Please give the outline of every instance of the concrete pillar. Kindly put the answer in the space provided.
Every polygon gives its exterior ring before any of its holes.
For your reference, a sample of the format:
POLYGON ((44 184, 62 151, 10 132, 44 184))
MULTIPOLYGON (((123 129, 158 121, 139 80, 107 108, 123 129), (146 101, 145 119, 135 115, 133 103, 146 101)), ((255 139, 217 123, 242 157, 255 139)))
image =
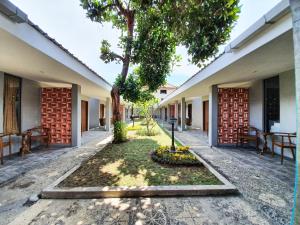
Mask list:
POLYGON ((295 225, 299 225, 300 223, 300 181, 299 177, 300 155, 299 151, 300 139, 300 125, 299 127, 300 119, 300 65, 300 1, 298 0, 290 0, 293 24, 293 30, 294 48, 294 52, 295 74, 296 91, 297 113, 297 125, 298 123, 297 130, 297 161, 296 186, 297 187, 295 191, 296 197, 294 212, 295 217, 294 219, 295 225))
POLYGON ((167 121, 169 121, 170 117, 170 105, 168 103, 167 108, 167 121))
POLYGON ((75 147, 79 147, 81 144, 81 96, 81 88, 80 86, 76 84, 72 84, 72 130, 72 146, 75 147))
POLYGON ((180 131, 184 131, 185 130, 186 116, 186 105, 185 98, 182 98, 181 101, 181 111, 180 109, 181 116, 180 131))
POLYGON ((105 127, 106 131, 110 131, 111 125, 111 101, 109 97, 106 98, 105 114, 106 125, 105 127))
POLYGON ((209 140, 209 145, 212 146, 217 146, 218 142, 218 89, 217 85, 214 85, 210 87, 209 100, 209 132, 208 136, 209 140))
POLYGON ((178 119, 178 101, 175 101, 174 108, 174 117, 178 119))
POLYGON ((126 117, 125 113, 126 115, 125 104, 124 107, 121 109, 123 110, 122 115, 122 119, 124 123, 126 121, 126 117))
POLYGON ((192 127, 194 128, 198 128, 203 129, 203 105, 202 98, 200 97, 198 97, 192 100, 192 127))
POLYGON ((175 124, 175 128, 179 127, 178 126, 178 101, 175 101, 174 108, 174 116, 177 120, 177 122, 175 124))

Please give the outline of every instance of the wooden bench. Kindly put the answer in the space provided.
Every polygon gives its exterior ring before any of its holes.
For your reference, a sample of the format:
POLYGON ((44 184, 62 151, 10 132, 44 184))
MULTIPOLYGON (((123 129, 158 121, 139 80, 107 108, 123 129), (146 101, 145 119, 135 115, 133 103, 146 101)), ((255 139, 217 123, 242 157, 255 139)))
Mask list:
POLYGON ((241 127, 238 128, 237 137, 237 142, 236 146, 237 148, 239 144, 239 142, 242 147, 244 143, 244 141, 250 142, 248 141, 254 141, 256 145, 256 149, 259 150, 260 130, 252 126, 250 126, 248 132, 249 133, 245 133, 241 127))
POLYGON ((288 148, 289 149, 290 149, 294 160, 296 160, 295 152, 296 146, 296 145, 297 144, 293 143, 292 138, 296 138, 296 133, 275 132, 274 132, 272 134, 272 156, 274 156, 275 152, 274 150, 276 145, 278 147, 281 149, 281 164, 283 164, 284 154, 284 149, 288 148))
POLYGON ((41 143, 41 144, 45 144, 48 149, 51 141, 51 132, 50 128, 47 128, 40 126, 28 130, 22 134, 22 143, 21 152, 23 157, 25 153, 29 153, 31 150, 33 141, 37 141, 41 143))
POLYGON ((12 152, 11 150, 12 140, 11 136, 14 134, 6 134, 0 133, 0 152, 1 162, 2 166, 4 163, 4 159, 3 161, 4 155, 4 149, 5 147, 9 147, 9 157, 11 157, 12 152), (8 138, 5 142, 4 139, 5 137, 9 137, 8 138))

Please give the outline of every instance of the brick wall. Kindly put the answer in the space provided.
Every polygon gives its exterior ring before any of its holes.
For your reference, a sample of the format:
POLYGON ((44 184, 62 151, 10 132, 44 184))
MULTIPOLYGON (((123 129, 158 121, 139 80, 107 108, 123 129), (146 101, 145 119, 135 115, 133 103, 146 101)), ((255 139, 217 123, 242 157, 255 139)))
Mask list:
POLYGON ((239 127, 242 127, 242 132, 248 133, 249 123, 249 93, 248 89, 244 88, 219 88, 218 91, 218 144, 237 144, 237 132, 239 127))
POLYGON ((71 138, 72 136, 71 131, 71 127, 72 99, 71 88, 42 88, 41 120, 42 126, 46 127, 51 128, 51 133, 52 137, 51 142, 53 144, 71 144, 71 138))

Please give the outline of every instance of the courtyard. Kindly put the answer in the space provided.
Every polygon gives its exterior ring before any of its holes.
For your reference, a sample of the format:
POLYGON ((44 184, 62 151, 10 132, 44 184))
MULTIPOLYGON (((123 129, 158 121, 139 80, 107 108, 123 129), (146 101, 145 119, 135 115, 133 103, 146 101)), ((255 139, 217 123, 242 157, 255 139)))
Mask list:
MULTIPOLYGON (((84 134, 82 147, 76 149, 69 148, 46 151, 41 150, 29 155, 23 161, 18 158, 10 160, 0 169, 1 177, 5 175, 7 179, 1 181, 0 224, 103 224, 260 224, 287 224, 291 216, 293 198, 294 174, 294 162, 286 160, 284 165, 280 165, 279 157, 272 157, 268 155, 261 157, 253 151, 248 149, 216 148, 211 148, 200 143, 194 143, 192 149, 217 170, 238 188, 240 194, 231 196, 208 197, 132 198, 79 199, 71 200, 40 199, 35 203, 28 200, 59 177, 76 165, 91 157, 102 149, 111 139, 110 133, 102 131, 89 131, 84 134)), ((176 138, 185 143, 192 139, 196 140, 201 134, 194 131, 187 131, 183 133, 175 132, 176 138)))
POLYGON ((299 223, 299 192, 295 188, 298 178, 299 112, 299 74, 300 0, 218 0, 208 1, 186 0, 174 1, 105 0, 44 1, 0 0, 0 90, 0 225, 287 225, 292 222, 299 223))

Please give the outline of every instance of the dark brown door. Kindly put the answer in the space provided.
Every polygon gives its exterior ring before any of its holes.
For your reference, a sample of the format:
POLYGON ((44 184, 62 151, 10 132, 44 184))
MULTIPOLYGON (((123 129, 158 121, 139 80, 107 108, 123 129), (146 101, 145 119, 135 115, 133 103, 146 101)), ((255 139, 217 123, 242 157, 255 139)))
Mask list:
POLYGON ((192 104, 188 104, 188 117, 191 121, 192 119, 192 104))
POLYGON ((104 104, 100 104, 100 118, 104 118, 104 108, 105 108, 104 104))
POLYGON ((204 101, 203 104, 203 131, 204 131, 208 132, 209 126, 209 101, 204 101))
POLYGON ((83 101, 82 99, 81 104, 81 132, 87 131, 88 129, 88 103, 87 101, 83 101))
POLYGON ((175 118, 175 105, 171 105, 170 108, 170 118, 175 118))
POLYGON ((167 108, 165 108, 165 121, 167 121, 167 115, 168 117, 167 112, 167 108))

